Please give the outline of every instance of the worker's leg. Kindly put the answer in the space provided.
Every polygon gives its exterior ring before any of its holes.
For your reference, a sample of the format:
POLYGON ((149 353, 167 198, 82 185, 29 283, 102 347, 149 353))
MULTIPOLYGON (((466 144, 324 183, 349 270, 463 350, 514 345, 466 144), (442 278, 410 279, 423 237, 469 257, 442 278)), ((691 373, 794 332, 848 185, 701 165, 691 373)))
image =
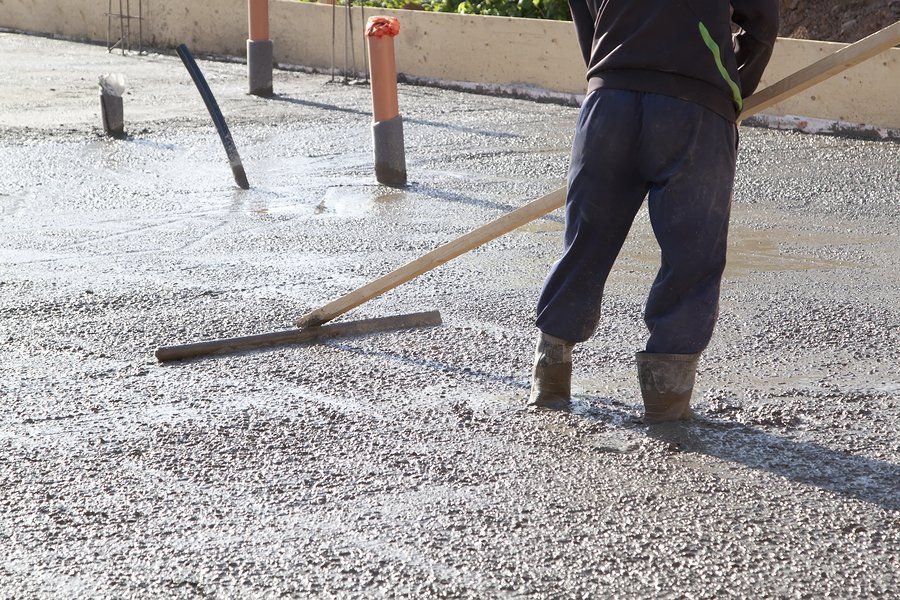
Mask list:
POLYGON ((648 298, 644 319, 650 331, 647 353, 692 354, 702 352, 708 344, 717 319, 720 283, 726 260, 727 236, 736 159, 736 130, 734 124, 696 104, 648 93, 645 98, 645 119, 641 155, 644 173, 652 183, 649 196, 649 209, 652 226, 661 249, 661 266, 648 298))
POLYGON ((535 356, 530 405, 563 410, 569 405, 572 364, 571 353, 574 343, 586 340, 596 329, 605 282, 648 187, 638 176, 636 151, 641 127, 641 93, 613 90, 598 90, 589 95, 582 108, 576 130, 570 166, 566 213, 565 252, 562 257, 552 268, 539 298, 537 325, 540 330, 535 356))
POLYGON ((643 172, 651 182, 649 205, 651 222, 661 249, 661 266, 648 298, 644 319, 651 333, 646 352, 637 355, 639 379, 645 408, 644 420, 649 423, 691 418, 689 404, 693 389, 698 358, 709 342, 717 319, 720 284, 726 260, 727 236, 736 154, 736 130, 734 124, 695 104, 649 93, 645 98, 644 134, 640 151, 643 172))
POLYGON ((577 125, 570 165, 566 211, 565 250, 562 258, 553 266, 540 295, 537 310, 537 326, 543 333, 571 342, 583 342, 592 335, 598 324, 602 294, 607 277, 647 191, 647 185, 638 173, 636 151, 641 129, 641 93, 613 90, 597 90, 588 96, 582 108, 577 125))

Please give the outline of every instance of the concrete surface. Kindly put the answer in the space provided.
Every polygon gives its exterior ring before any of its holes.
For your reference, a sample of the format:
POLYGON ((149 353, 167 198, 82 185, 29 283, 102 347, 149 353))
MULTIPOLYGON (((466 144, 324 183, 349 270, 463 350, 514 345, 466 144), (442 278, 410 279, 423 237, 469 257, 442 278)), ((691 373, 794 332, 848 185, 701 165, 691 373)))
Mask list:
MULTIPOLYGON (((271 30, 276 62, 330 70, 332 63, 332 31, 336 32, 335 57, 339 68, 363 72, 365 47, 362 32, 366 18, 377 13, 399 17, 402 33, 395 39, 398 70, 410 79, 446 86, 479 88, 538 98, 560 98, 583 94, 586 86, 583 62, 571 22, 354 7, 350 30, 345 11, 334 11, 334 6, 293 0, 270 1, 271 30)), ((894 130, 889 133, 900 136, 900 47, 884 53, 766 111, 769 116, 793 115, 841 122, 845 129, 849 124, 894 130)), ((172 48, 185 42, 193 51, 245 57, 247 32, 246 0, 155 0, 146 3, 145 39, 151 46, 172 48)), ((107 40, 106 2, 95 0, 0 0, 0 27, 101 41, 107 40)), ((833 52, 846 44, 780 38, 761 85, 767 86, 833 52)))
POLYGON ((185 70, 175 56, 111 57, 100 47, 3 34, 0 42, 0 128, 0 596, 13 598, 282 597, 884 597, 896 593, 900 526, 900 393, 898 327, 900 323, 900 145, 743 128, 729 263, 718 332, 700 366, 696 425, 651 431, 641 425, 633 357, 646 338, 640 311, 659 258, 643 212, 609 282, 601 329, 575 353, 575 413, 534 413, 524 408, 533 343, 532 310, 544 275, 560 250, 562 222, 557 212, 350 313, 352 318, 440 308, 446 326, 160 366, 151 355, 159 344, 288 328, 292 318, 546 191, 563 177, 576 111, 559 106, 401 85, 410 185, 402 191, 376 186, 372 173, 368 88, 330 85, 327 77, 275 72, 276 99, 245 96, 245 66, 200 61, 241 150, 253 190, 235 189, 221 143, 185 70), (124 72, 127 141, 101 137, 96 79, 101 72, 124 72))

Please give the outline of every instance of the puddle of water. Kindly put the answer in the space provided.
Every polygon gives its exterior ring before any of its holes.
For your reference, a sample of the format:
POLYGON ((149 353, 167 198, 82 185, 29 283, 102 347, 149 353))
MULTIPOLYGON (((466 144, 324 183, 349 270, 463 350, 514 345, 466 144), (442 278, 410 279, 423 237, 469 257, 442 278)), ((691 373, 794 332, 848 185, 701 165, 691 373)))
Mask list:
POLYGON ((167 151, 176 151, 180 149, 180 147, 172 143, 165 143, 137 137, 129 137, 126 141, 141 147, 145 147, 156 150, 167 151))
MULTIPOLYGON (((735 225, 730 231, 725 278, 734 278, 746 276, 751 273, 824 270, 867 267, 867 265, 853 262, 815 257, 809 254, 789 253, 782 249, 782 245, 802 245, 811 249, 866 242, 849 236, 801 236, 797 232, 784 229, 754 230, 735 225)), ((639 267, 642 272, 652 272, 660 265, 660 250, 652 232, 636 224, 636 229, 623 249, 612 275, 639 267)), ((534 232, 552 231, 552 223, 536 225, 534 232)))
MULTIPOLYGON (((732 223, 730 231, 727 263, 725 276, 731 278, 745 276, 752 272, 772 272, 826 270, 869 266, 861 263, 815 257, 812 250, 833 246, 873 243, 875 239, 845 234, 810 234, 785 228, 759 230, 732 223), (786 246, 794 249, 798 246, 810 248, 809 254, 784 250, 786 246)), ((613 273, 638 267, 643 271, 654 271, 660 263, 659 247, 649 223, 647 212, 645 207, 637 217, 613 273)), ((521 227, 518 231, 538 234, 564 231, 564 225, 550 220, 536 220, 521 227)), ((772 222, 777 216, 773 213, 756 215, 753 220, 760 223, 772 222)), ((735 211, 745 213, 746 209, 735 211)))
POLYGON ((314 209, 314 214, 344 217, 356 217, 363 216, 372 210, 374 204, 374 200, 371 195, 361 192, 352 192, 339 188, 329 188, 314 209))
POLYGON ((277 196, 256 200, 248 207, 251 213, 263 215, 293 215, 339 217, 352 218, 362 217, 394 207, 396 203, 403 201, 407 198, 406 192, 388 192, 378 189, 368 192, 350 190, 344 187, 328 188, 317 204, 306 203, 300 198, 281 197, 277 196))
MULTIPOLYGON (((725 277, 745 275, 751 272, 774 272, 824 270, 855 267, 860 265, 850 262, 818 258, 805 255, 788 255, 778 247, 783 243, 795 243, 799 241, 797 233, 785 230, 752 231, 739 229, 732 234, 729 245, 725 277)), ((811 247, 822 247, 832 244, 848 243, 846 239, 814 240, 807 237, 804 242, 811 247)))

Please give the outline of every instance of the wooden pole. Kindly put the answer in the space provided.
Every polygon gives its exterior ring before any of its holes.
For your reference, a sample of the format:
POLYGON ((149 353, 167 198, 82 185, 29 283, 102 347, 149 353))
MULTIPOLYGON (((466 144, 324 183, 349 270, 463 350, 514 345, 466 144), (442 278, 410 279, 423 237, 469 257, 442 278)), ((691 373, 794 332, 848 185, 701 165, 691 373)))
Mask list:
POLYGON ((741 120, 763 111, 784 100, 800 93, 821 82, 886 51, 900 43, 900 21, 891 25, 859 41, 845 47, 757 93, 747 99, 741 120))
POLYGON ((431 311, 381 318, 376 318, 335 324, 322 327, 314 327, 301 330, 294 329, 243 337, 220 339, 181 345, 159 347, 155 353, 156 358, 161 362, 183 359, 268 346, 299 343, 342 336, 350 336, 397 330, 440 325, 442 321, 438 311, 431 311))
MULTIPOLYGON (((423 256, 295 320, 297 327, 321 325, 374 298, 492 240, 564 206, 566 197, 566 187, 561 187, 524 206, 435 249, 423 256)), ((900 21, 860 41, 850 45, 761 91, 748 98, 740 118, 745 119, 764 110, 775 103, 797 94, 891 47, 900 43, 900 21)))
POLYGON ((451 260, 546 214, 562 206, 565 202, 566 188, 564 186, 528 204, 439 247, 395 270, 347 294, 296 320, 295 324, 299 327, 306 327, 320 325, 406 282, 451 260))

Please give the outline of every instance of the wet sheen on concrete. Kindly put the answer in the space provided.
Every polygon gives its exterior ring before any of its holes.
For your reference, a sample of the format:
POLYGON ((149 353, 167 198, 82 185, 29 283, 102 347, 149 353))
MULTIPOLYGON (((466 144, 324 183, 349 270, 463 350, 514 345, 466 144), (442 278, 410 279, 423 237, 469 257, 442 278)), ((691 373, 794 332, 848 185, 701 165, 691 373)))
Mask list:
POLYGON ((151 354, 156 345, 288 328, 293 318, 558 185, 565 173, 575 109, 401 85, 410 184, 404 191, 378 186, 372 172, 368 88, 328 84, 328 77, 276 71, 274 99, 247 96, 243 65, 200 61, 240 149, 253 190, 235 189, 224 153, 192 83, 175 56, 112 57, 102 47, 2 34, 0 108, 0 597, 502 596, 507 597, 862 597, 896 593, 900 497, 900 342, 900 244, 900 145, 743 128, 729 261, 718 332, 700 367, 696 425, 673 429, 641 427, 633 355, 646 340, 640 312, 659 259, 645 211, 641 213, 608 285, 600 330, 575 352, 575 412, 565 416, 524 409, 533 339, 533 308, 543 277, 561 248, 561 213, 537 221, 352 312, 352 318, 439 308, 444 327, 158 366, 151 354), (126 141, 102 138, 95 77, 110 70, 126 74, 126 141))

